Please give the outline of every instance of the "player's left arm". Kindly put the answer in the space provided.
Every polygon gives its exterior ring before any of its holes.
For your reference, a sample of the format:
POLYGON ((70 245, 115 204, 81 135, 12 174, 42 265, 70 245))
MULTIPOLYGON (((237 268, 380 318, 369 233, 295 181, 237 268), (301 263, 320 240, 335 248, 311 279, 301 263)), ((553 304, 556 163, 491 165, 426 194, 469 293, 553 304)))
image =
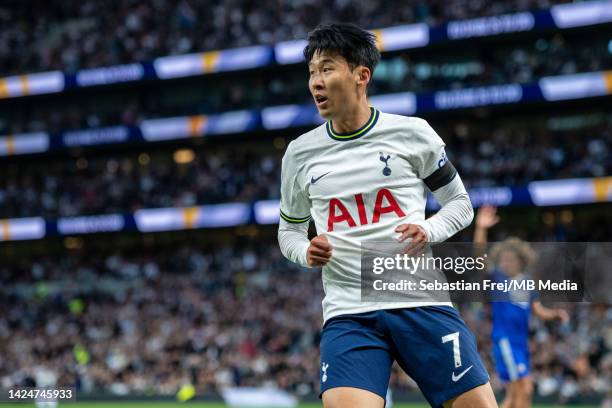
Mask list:
POLYGON ((569 321, 569 316, 566 310, 558 308, 550 308, 543 306, 539 300, 534 300, 532 303, 532 308, 534 315, 543 320, 558 320, 562 323, 569 321))
POLYGON ((467 192, 461 179, 455 168, 447 158, 444 148, 445 144, 427 122, 421 119, 415 119, 416 125, 412 140, 417 148, 411 158, 417 174, 422 180, 440 204, 441 208, 436 214, 425 220, 399 226, 395 231, 403 234, 398 238, 402 241, 410 237, 413 243, 421 241, 436 243, 442 242, 468 226, 472 222, 474 215, 473 208, 467 192))

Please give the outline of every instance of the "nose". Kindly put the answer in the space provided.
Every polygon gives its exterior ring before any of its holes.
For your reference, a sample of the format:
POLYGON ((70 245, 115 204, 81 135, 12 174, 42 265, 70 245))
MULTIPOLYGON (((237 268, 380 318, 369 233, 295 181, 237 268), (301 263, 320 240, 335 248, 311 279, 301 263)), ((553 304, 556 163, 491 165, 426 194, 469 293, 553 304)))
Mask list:
POLYGON ((321 76, 317 74, 313 74, 310 79, 310 85, 312 90, 321 90, 324 88, 324 84, 323 80, 321 76))

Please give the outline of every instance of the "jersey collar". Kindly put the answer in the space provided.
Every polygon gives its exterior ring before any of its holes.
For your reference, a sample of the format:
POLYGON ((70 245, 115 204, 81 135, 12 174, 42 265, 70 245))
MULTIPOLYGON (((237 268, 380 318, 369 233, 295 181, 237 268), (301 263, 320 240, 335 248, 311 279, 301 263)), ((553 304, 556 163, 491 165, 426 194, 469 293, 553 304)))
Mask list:
POLYGON ((344 141, 356 139, 366 134, 369 130, 373 128, 377 121, 379 116, 379 111, 373 107, 370 107, 371 113, 370 117, 366 124, 359 129, 353 132, 345 133, 338 133, 333 130, 332 120, 327 121, 326 125, 326 129, 328 134, 332 139, 340 141, 344 141))

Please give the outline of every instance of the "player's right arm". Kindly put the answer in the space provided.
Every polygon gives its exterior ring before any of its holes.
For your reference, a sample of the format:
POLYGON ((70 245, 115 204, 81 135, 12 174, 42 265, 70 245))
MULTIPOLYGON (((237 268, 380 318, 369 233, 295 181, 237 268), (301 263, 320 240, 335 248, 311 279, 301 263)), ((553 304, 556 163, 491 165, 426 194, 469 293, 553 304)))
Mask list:
POLYGON ((288 259, 303 266, 312 267, 325 265, 331 257, 332 248, 325 236, 320 235, 308 241, 308 231, 311 203, 307 193, 300 182, 297 161, 293 151, 291 142, 282 160, 280 217, 278 235, 279 245, 282 253, 288 259))

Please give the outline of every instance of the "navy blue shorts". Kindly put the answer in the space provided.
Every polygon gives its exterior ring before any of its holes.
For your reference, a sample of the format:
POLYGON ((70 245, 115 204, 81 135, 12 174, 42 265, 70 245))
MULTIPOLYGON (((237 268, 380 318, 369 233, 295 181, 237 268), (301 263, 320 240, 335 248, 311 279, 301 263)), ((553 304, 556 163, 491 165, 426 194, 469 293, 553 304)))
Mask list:
POLYGON ((365 389, 385 398, 388 387, 391 367, 394 360, 418 385, 428 402, 434 407, 441 407, 443 403, 489 381, 489 377, 477 351, 476 340, 455 309, 449 306, 428 306, 411 308, 380 310, 358 314, 337 316, 326 322, 322 331, 321 344, 321 393, 334 387, 351 387, 365 389))
POLYGON ((515 381, 530 374, 530 369, 528 345, 527 341, 511 341, 507 338, 502 338, 493 341, 493 356, 495 363, 497 372, 501 380, 505 382, 515 381))

